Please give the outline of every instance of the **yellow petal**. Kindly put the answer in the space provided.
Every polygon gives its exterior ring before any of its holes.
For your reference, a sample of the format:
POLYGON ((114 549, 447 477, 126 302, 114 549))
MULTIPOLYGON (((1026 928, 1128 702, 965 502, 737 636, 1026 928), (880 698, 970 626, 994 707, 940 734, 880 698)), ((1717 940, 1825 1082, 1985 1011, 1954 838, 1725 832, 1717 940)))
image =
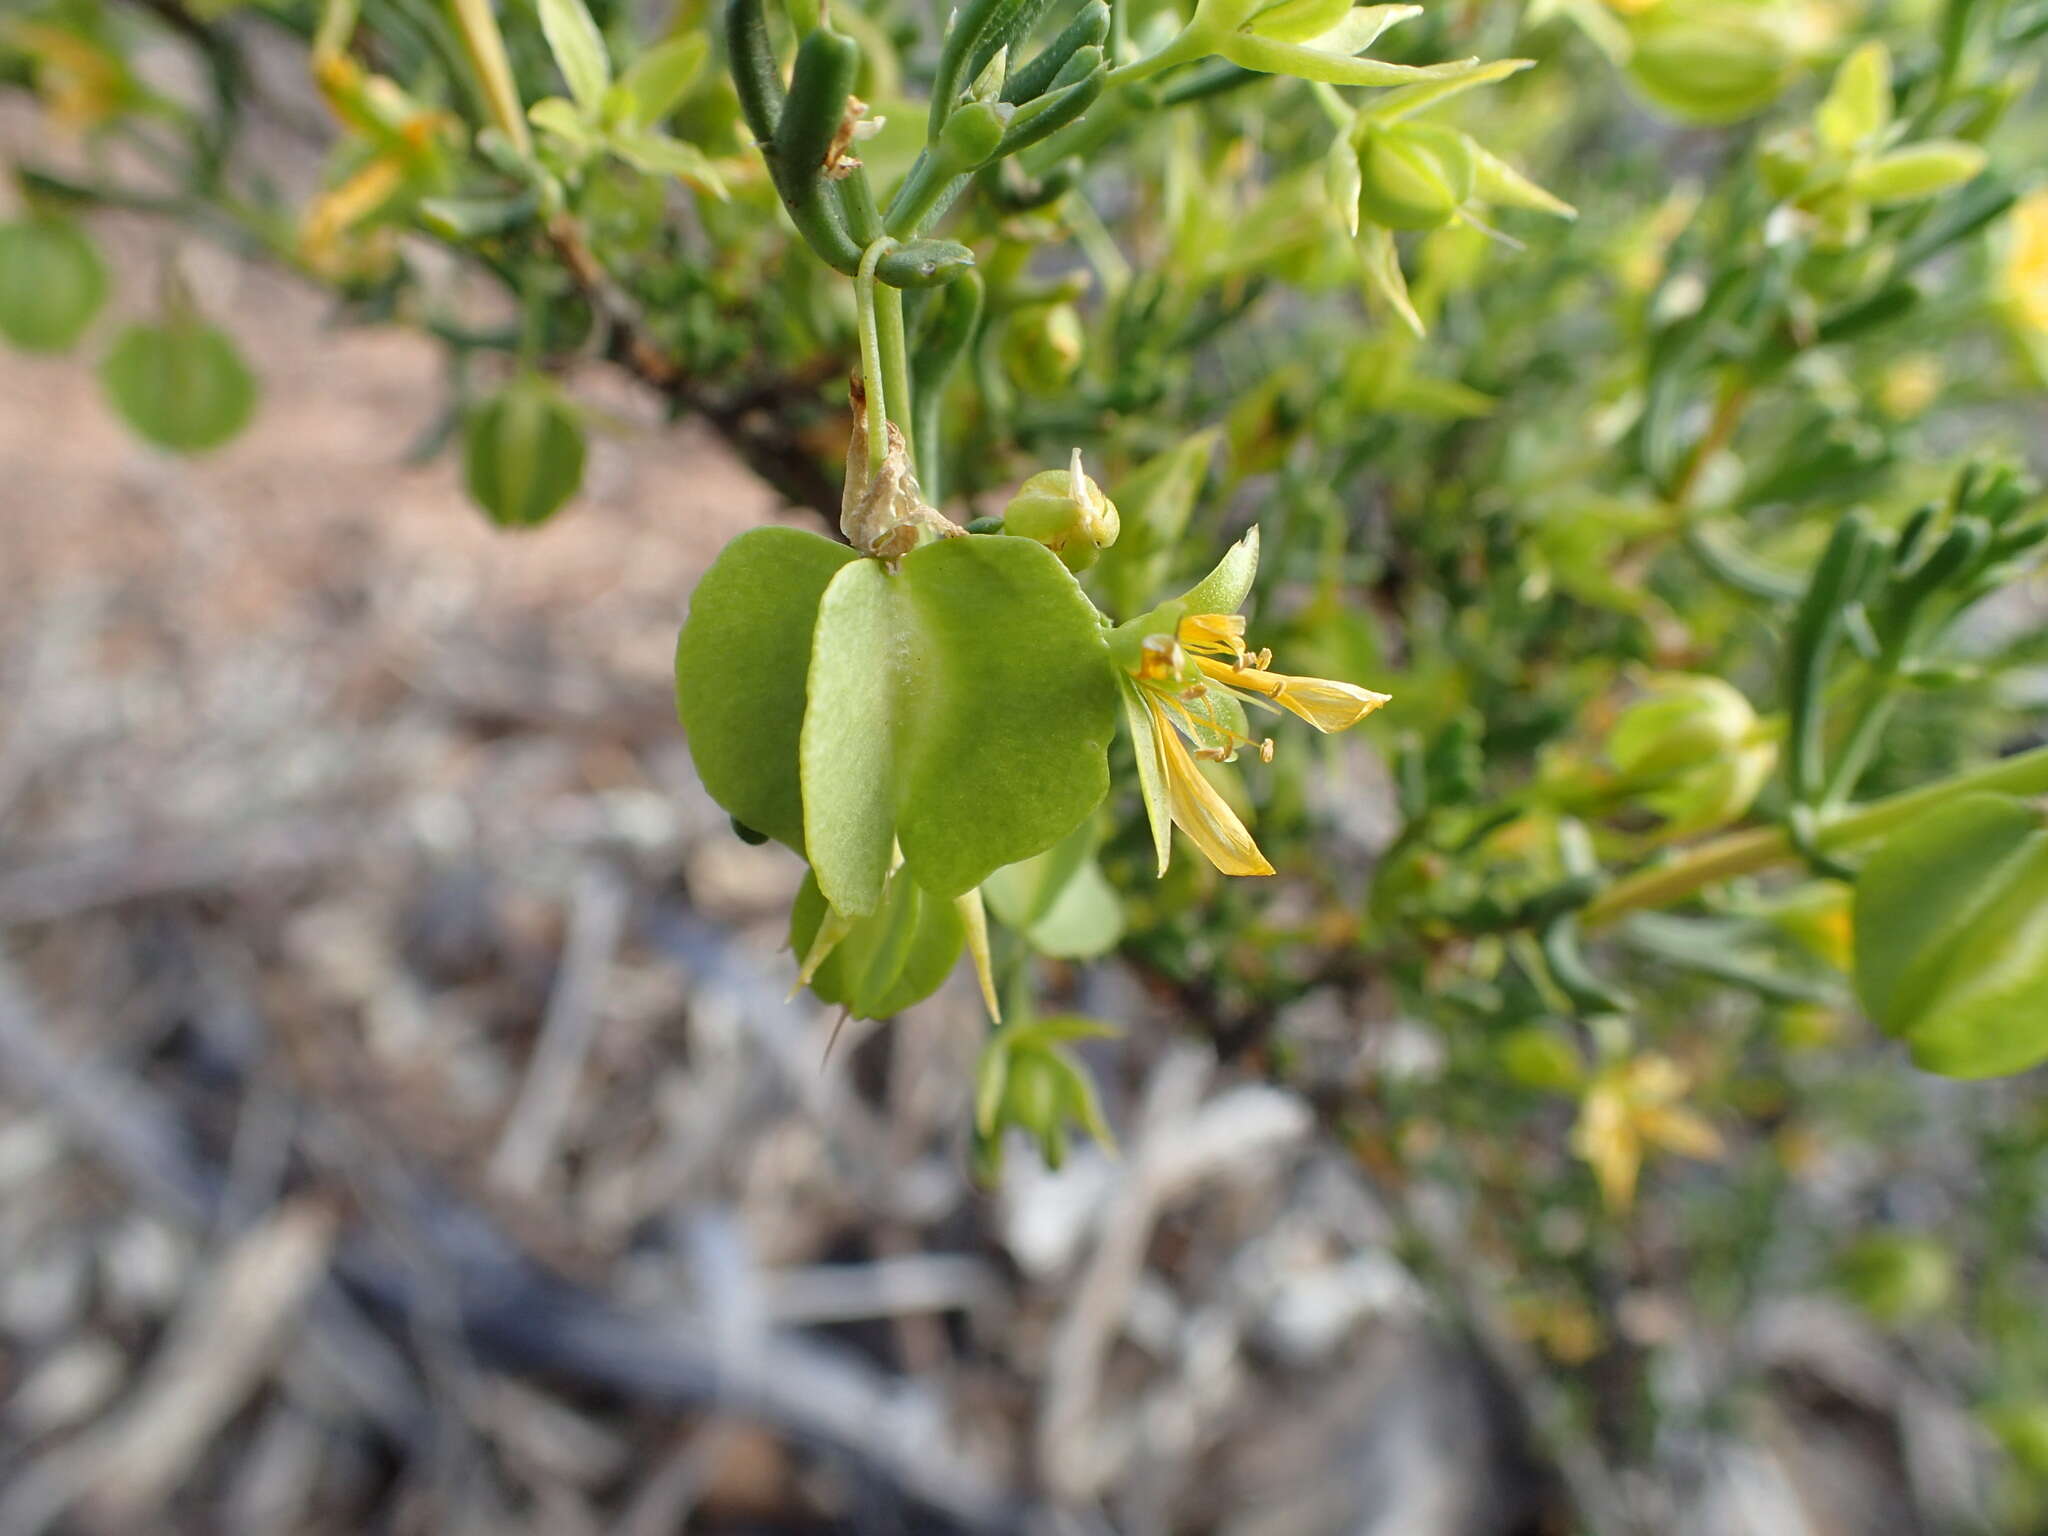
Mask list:
POLYGON ((1244 641, 1246 622, 1241 614, 1199 614, 1183 616, 1177 628, 1178 640, 1189 649, 1205 649, 1226 653, 1241 662, 1246 652, 1244 641))
POLYGON ((1611 1081, 1596 1085, 1586 1096, 1573 1137, 1574 1150, 1591 1165, 1608 1208, 1625 1211, 1632 1202, 1642 1159, 1641 1143, 1629 1115, 1626 1100, 1611 1081))
POLYGON ((1149 695, 1160 757, 1160 767, 1171 818, 1222 873, 1241 876, 1270 875, 1274 872, 1235 813, 1201 774, 1178 733, 1149 695))
POLYGON ((1675 1106, 1637 1110, 1636 1122, 1642 1138, 1664 1149, 1687 1157, 1704 1160, 1718 1159, 1724 1152, 1722 1139, 1713 1125, 1692 1110, 1675 1106))
POLYGON ((1293 676, 1252 668, 1229 668, 1202 658, 1196 658, 1204 673, 1225 683, 1264 696, 1327 734, 1347 729, 1388 702, 1391 696, 1337 680, 1293 676))

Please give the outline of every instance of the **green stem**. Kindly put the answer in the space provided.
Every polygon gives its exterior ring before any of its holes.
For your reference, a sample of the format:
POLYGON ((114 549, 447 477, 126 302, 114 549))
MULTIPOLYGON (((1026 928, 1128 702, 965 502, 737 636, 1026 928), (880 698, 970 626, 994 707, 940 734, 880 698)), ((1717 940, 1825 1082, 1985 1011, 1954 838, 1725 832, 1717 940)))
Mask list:
POLYGON ((1853 729, 1840 748, 1824 784, 1819 803, 1823 815, 1831 814, 1850 798, 1865 771, 1897 704, 1895 660, 1890 666, 1881 669, 1873 681, 1871 694, 1865 701, 1853 729))
POLYGON ((1151 55, 1121 65, 1109 71, 1104 82, 1106 88, 1143 81, 1178 65, 1197 61, 1214 51, 1211 27, 1190 25, 1151 55))
MULTIPOLYGON (((1732 834, 1699 845, 1673 862, 1619 880, 1582 910, 1582 923, 1589 927, 1609 922, 1630 911, 1671 905, 1710 884, 1798 859, 1799 855, 1786 828, 1770 826, 1732 834)), ((1822 826, 1815 841, 1822 852, 1843 849, 1871 840, 1963 793, 1986 792, 2032 795, 2048 793, 2048 745, 2011 756, 1917 789, 1890 796, 1836 817, 1822 826)))
POLYGON ((916 445, 913 434, 912 396, 902 290, 886 285, 879 285, 876 295, 877 329, 887 420, 894 423, 902 433, 910 463, 915 464, 916 445))
POLYGON ((885 238, 869 244, 854 278, 865 403, 868 471, 871 478, 881 471, 887 454, 888 389, 878 316, 876 268, 880 259, 895 243, 885 238))
POLYGON ((897 240, 915 239, 934 208, 961 169, 949 164, 935 145, 921 152, 892 200, 884 221, 885 232, 897 240))
POLYGON ((1342 134, 1348 134, 1353 126, 1356 114, 1332 84, 1325 82, 1310 82, 1312 92, 1318 105, 1335 128, 1342 134))

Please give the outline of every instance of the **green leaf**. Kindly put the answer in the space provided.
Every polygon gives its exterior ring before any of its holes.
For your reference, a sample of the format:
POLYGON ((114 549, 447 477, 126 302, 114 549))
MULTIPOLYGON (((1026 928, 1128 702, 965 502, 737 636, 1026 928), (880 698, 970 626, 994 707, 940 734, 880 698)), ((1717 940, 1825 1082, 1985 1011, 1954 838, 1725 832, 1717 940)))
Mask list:
POLYGON ((1259 529, 1255 524, 1222 558, 1211 572, 1187 591, 1180 600, 1187 614, 1229 614, 1237 612, 1249 594, 1256 573, 1260 552, 1259 529))
POLYGON ((1534 61, 1527 59, 1501 59, 1487 62, 1450 78, 1417 83, 1391 91, 1372 102, 1362 115, 1378 122, 1395 122, 1419 113, 1467 91, 1496 82, 1533 66, 1534 61))
MULTIPOLYGON (((936 991, 954 967, 966 941, 965 928, 953 902, 932 895, 913 880, 898 878, 891 880, 878 913, 854 920, 811 977, 809 988, 823 1002, 845 1007, 858 1018, 889 1018, 936 991)), ((790 946, 799 955, 805 954, 830 909, 813 876, 807 876, 792 907, 790 946)))
POLYGON ((73 345, 100 310, 109 288, 106 269, 92 241, 73 222, 55 217, 37 216, 0 224, 0 336, 21 350, 38 353, 62 352, 73 345))
POLYGON ((1839 68, 1827 96, 1815 113, 1815 126, 1821 142, 1838 154, 1845 154, 1874 141, 1889 127, 1893 111, 1891 58, 1883 43, 1870 40, 1854 50, 1839 68))
MULTIPOLYGON (((1277 0, 1251 16, 1244 24, 1246 30, 1256 35, 1300 44, 1327 34, 1354 14, 1349 0, 1277 0)), ((1390 25, 1420 13, 1420 6, 1381 6, 1373 8, 1371 35, 1348 52, 1359 52, 1390 25)))
POLYGON ((633 105, 633 121, 641 127, 661 122, 675 109, 700 72, 709 53, 709 34, 705 31, 694 31, 664 40, 640 55, 625 71, 620 82, 633 105))
POLYGON ((575 495, 581 484, 586 452, 582 428, 575 410, 546 379, 529 374, 514 381, 470 412, 465 424, 464 448, 466 485, 473 500, 501 527, 526 528, 544 523, 575 495))
POLYGON ((534 103, 527 111, 529 121, 546 132, 587 153, 596 151, 604 142, 594 122, 575 104, 561 97, 548 97, 534 103))
POLYGON ((257 388, 228 335, 190 318, 177 318, 160 325, 135 325, 123 332, 100 367, 101 380, 119 414, 138 434, 157 445, 182 453, 201 453, 225 443, 243 429, 253 410, 257 388))
POLYGON ((535 194, 527 192, 507 197, 454 197, 422 199, 418 206, 420 217, 434 232, 453 239, 474 240, 504 233, 531 223, 538 213, 539 201, 535 194))
POLYGON ((1858 169, 1849 178, 1850 189, 1876 206, 1890 206, 1923 200, 1968 182, 1984 169, 1988 157, 1980 145, 1954 140, 1932 140, 1895 150, 1858 169))
POLYGON ((832 578, 857 557, 850 548, 814 533, 783 526, 751 530, 730 542, 698 584, 678 642, 676 662, 678 708, 698 774, 711 798, 741 823, 804 852, 804 816, 799 784, 799 745, 818 604, 832 578))
POLYGON ((1943 1075, 1974 1078, 2015 1073, 2048 1059, 2048 823, 2036 807, 2010 796, 1972 793, 1941 806, 1892 833, 1868 861, 1855 882, 1855 983, 1859 997, 1880 1027, 1908 1044, 1919 1067, 1943 1075))
POLYGON ((540 19, 550 49, 576 103, 587 119, 599 115, 605 94, 612 78, 604 39, 583 0, 538 0, 540 19))
POLYGON ((1477 68, 1479 60, 1469 59, 1424 66, 1406 66, 1233 32, 1219 41, 1216 53, 1243 68, 1258 72, 1287 75, 1306 80, 1339 85, 1388 86, 1459 78, 1477 68))
POLYGON ((876 560, 849 565, 834 578, 819 607, 800 750, 807 851, 822 889, 835 907, 857 916, 876 910, 896 842, 913 877, 939 896, 961 895, 1000 867, 1042 852, 1073 830, 1107 791, 1106 749, 1113 722, 1113 678, 1100 617, 1053 554, 1023 539, 956 538, 917 548, 893 572, 876 560))
POLYGON ((641 171, 655 176, 675 176, 722 199, 727 195, 725 183, 710 158, 695 146, 664 135, 648 132, 622 132, 614 133, 609 142, 613 151, 641 171))

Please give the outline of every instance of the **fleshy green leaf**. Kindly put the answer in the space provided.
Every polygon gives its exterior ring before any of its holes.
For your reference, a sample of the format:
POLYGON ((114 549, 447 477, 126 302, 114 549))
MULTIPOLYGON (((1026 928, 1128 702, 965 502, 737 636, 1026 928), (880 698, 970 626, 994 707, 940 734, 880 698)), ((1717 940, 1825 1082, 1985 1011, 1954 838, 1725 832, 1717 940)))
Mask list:
POLYGON ((175 318, 160 325, 137 325, 125 330, 101 366, 101 380, 120 415, 142 438, 180 453, 201 453, 225 443, 242 429, 253 411, 257 387, 230 339, 222 332, 190 318, 175 318))
POLYGON ((858 915, 876 910, 894 844, 900 844, 908 871, 930 891, 951 898, 977 885, 997 868, 1042 852, 1073 830, 1107 790, 1106 746, 1113 727, 1113 677, 1099 616, 1052 553, 1023 539, 957 538, 915 549, 894 572, 875 560, 848 566, 834 578, 819 607, 801 749, 806 845, 821 887, 836 908, 858 915))
POLYGON ((1973 793, 1941 806, 1892 833, 1859 873, 1855 894, 1855 981, 1858 995, 1881 1028, 1906 1042, 1921 1068, 1949 1076, 1980 1077, 2018 1073, 2048 1057, 2048 823, 2038 809, 2014 797, 1973 793))
POLYGON ((576 103, 586 117, 595 118, 601 110, 604 97, 612 79, 605 41, 583 0, 538 0, 540 19, 550 49, 576 103))
POLYGON ((730 543, 698 584, 678 642, 676 664, 679 713, 700 778, 713 799, 740 822, 803 852, 804 819, 799 783, 799 743, 818 605, 831 579, 858 556, 847 547, 812 532, 768 526, 749 531, 730 543))
POLYGON ((32 217, 0 224, 0 337, 21 350, 39 353, 62 352, 74 344, 99 311, 108 291, 107 270, 87 235, 70 221, 53 217, 32 217))

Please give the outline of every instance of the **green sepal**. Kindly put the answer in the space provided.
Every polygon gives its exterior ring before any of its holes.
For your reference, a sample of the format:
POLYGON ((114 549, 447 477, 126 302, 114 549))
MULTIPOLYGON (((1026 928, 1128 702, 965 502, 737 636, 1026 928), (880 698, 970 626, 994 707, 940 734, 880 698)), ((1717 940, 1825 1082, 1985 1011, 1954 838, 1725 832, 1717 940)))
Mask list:
MULTIPOLYGON (((879 910, 870 916, 845 920, 845 930, 812 970, 806 984, 821 1001, 846 1008, 854 1017, 876 1019, 893 1016, 938 990, 954 967, 966 943, 966 929, 955 903, 932 895, 913 880, 892 878, 879 910)), ((805 957, 821 927, 833 915, 813 876, 806 876, 791 911, 790 944, 795 953, 805 957)))
POLYGON ((1155 848, 1158 875, 1164 877, 1170 864, 1172 828, 1157 731, 1172 728, 1155 722, 1135 680, 1120 671, 1118 679, 1125 720, 1132 738, 1133 753, 1141 794, 1155 848))
POLYGON ((1236 613, 1249 595, 1256 574, 1260 553, 1259 528, 1255 525, 1229 549, 1210 573, 1185 592, 1179 600, 1184 606, 1184 612, 1192 615, 1236 613))

